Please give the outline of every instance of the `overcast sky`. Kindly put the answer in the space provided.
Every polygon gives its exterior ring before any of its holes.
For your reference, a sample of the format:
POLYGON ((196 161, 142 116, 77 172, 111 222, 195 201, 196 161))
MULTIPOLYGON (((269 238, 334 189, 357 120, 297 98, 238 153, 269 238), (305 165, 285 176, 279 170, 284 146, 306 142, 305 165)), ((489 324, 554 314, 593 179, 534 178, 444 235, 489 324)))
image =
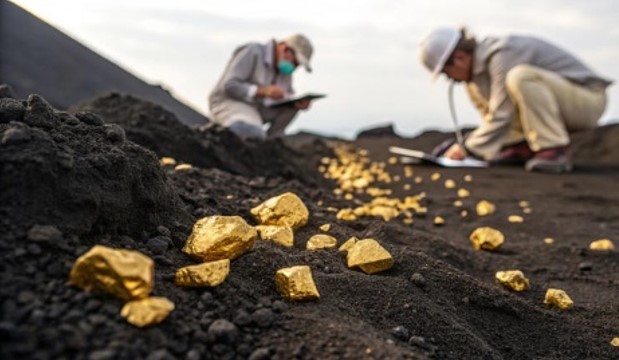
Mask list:
MULTIPOLYGON (((148 0, 13 0, 18 4, 150 83, 161 84, 182 100, 208 115, 206 97, 218 79, 235 46, 250 41, 265 42, 272 38, 281 38, 296 32, 303 32, 314 42, 313 74, 295 71, 294 82, 297 92, 325 92, 329 97, 318 101, 291 126, 290 131, 305 130, 348 137, 365 128, 392 122, 400 133, 411 135, 429 127, 447 129, 451 128, 447 100, 447 82, 443 79, 431 84, 430 76, 418 61, 417 44, 422 35, 435 27, 466 25, 479 37, 512 33, 538 35, 570 50, 600 74, 615 80, 619 80, 619 0, 495 0, 444 0, 422 1, 400 0, 315 0, 309 1, 253 0, 188 0, 170 1, 148 0)), ((463 90, 458 88, 456 102, 460 119, 464 124, 477 125, 480 118, 468 102, 463 90)), ((615 85, 609 91, 610 102, 602 121, 619 118, 619 88, 615 85)))

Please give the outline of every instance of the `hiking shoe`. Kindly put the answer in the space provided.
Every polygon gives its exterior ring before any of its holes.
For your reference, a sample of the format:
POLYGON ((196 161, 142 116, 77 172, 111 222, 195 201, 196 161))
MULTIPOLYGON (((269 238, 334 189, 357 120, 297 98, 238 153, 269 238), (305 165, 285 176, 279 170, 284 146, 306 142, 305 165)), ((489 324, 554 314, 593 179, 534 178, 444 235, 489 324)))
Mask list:
POLYGON ((522 142, 503 148, 497 155, 490 160, 490 163, 494 165, 523 165, 534 156, 534 154, 526 142, 522 142))
POLYGON ((553 173, 566 173, 572 171, 573 167, 570 157, 567 153, 567 147, 560 147, 556 148, 542 150, 536 153, 534 157, 526 162, 525 169, 532 172, 553 173))

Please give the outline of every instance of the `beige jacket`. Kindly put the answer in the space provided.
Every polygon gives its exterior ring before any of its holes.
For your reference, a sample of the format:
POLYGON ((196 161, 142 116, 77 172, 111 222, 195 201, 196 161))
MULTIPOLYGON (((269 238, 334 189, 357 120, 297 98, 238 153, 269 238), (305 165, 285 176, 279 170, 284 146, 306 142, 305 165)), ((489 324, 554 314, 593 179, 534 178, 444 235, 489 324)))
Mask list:
POLYGON ((515 115, 515 108, 507 92, 505 82, 506 76, 509 70, 520 64, 527 64, 557 73, 572 82, 593 89, 605 89, 613 82, 599 76, 571 54, 547 42, 533 37, 519 36, 509 36, 501 38, 486 38, 477 45, 474 56, 472 80, 467 83, 467 91, 473 103, 481 113, 483 118, 482 124, 468 136, 464 146, 475 155, 488 159, 500 151, 510 130, 512 120, 515 115))
POLYGON ((226 101, 242 101, 257 108, 263 104, 255 97, 258 86, 277 85, 283 88, 287 95, 293 95, 292 82, 292 77, 289 75, 282 75, 277 72, 274 62, 274 48, 276 45, 275 39, 265 44, 255 43, 251 43, 240 46, 235 50, 231 59, 228 63, 224 72, 217 84, 209 96, 209 105, 211 112, 215 112, 217 107, 222 106, 226 106, 226 101))

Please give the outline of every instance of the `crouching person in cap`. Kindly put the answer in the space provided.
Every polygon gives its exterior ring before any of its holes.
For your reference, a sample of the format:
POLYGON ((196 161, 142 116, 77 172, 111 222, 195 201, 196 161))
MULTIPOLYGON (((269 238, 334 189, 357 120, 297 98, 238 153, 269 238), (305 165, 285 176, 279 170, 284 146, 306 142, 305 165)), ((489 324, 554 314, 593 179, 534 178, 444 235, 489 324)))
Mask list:
POLYGON ((420 56, 423 64, 435 78, 443 72, 452 81, 465 82, 470 99, 481 113, 483 118, 482 124, 467 137, 463 146, 455 144, 445 150, 444 155, 452 159, 463 159, 467 154, 498 163, 525 164, 526 170, 557 173, 570 171, 572 167, 568 151, 570 132, 594 128, 605 110, 607 100, 606 89, 612 82, 599 76, 571 54, 541 39, 525 36, 489 37, 478 42, 463 30, 441 28, 430 33, 420 42, 420 56))
POLYGON ((209 96, 209 106, 214 122, 228 128, 243 138, 257 138, 261 139, 283 135, 286 128, 292 121, 298 111, 307 109, 310 104, 309 100, 298 101, 294 104, 276 107, 268 107, 270 102, 293 96, 292 75, 298 66, 302 66, 311 73, 310 61, 313 51, 310 41, 303 35, 297 34, 280 41, 272 40, 265 44, 255 43, 248 43, 237 48, 218 83, 209 96), (264 124, 269 124, 268 130, 264 130, 264 124))

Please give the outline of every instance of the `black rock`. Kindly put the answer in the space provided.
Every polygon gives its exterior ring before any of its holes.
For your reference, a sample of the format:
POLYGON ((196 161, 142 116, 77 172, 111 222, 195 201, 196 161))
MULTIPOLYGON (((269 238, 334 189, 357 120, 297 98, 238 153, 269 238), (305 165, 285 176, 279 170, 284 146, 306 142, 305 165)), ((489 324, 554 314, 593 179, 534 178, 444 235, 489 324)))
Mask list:
POLYGON ((101 126, 104 124, 104 120, 98 115, 94 113, 88 112, 79 112, 74 115, 79 119, 79 120, 86 124, 96 126, 101 126))
POLYGON ((259 327, 264 328, 270 327, 274 320, 274 315, 273 311, 267 308, 261 308, 252 313, 251 317, 253 322, 259 327))
POLYGON ((288 306, 285 302, 280 300, 277 300, 273 302, 272 307, 274 311, 279 313, 283 312, 287 310, 288 306))
POLYGON ((409 330, 405 327, 400 325, 393 328, 392 327, 391 333, 394 337, 402 341, 408 341, 410 336, 410 334, 409 330))
POLYGON ((357 139, 365 137, 380 137, 384 136, 393 137, 400 137, 396 133, 394 129, 393 124, 389 124, 387 125, 373 128, 364 130, 358 133, 357 139))
POLYGON ((235 317, 234 316, 233 322, 239 326, 245 326, 251 323, 252 319, 249 315, 245 310, 240 310, 235 317))
POLYGON ((157 232, 161 235, 165 237, 166 237, 170 238, 171 234, 171 231, 166 227, 161 225, 157 227, 157 232))
POLYGON ((48 102, 40 96, 32 93, 27 100, 26 110, 22 121, 30 126, 48 129, 54 128, 57 124, 57 120, 54 116, 54 110, 48 102))
POLYGON ((590 262, 581 262, 578 267, 580 271, 591 271, 593 268, 593 264, 590 262))
POLYGON ((9 123, 12 121, 17 121, 21 122, 23 120, 23 116, 25 112, 25 108, 21 102, 17 100, 10 98, 0 98, 0 123, 9 123))
POLYGON ((105 127, 106 139, 112 143, 118 145, 123 144, 126 140, 126 136, 125 132, 123 128, 116 124, 104 124, 105 127))
POLYGON ((27 236, 29 240, 33 241, 42 242, 47 242, 58 241, 62 240, 63 233, 55 226, 51 225, 34 225, 28 232, 27 236))
POLYGON ((424 288, 426 285, 426 280, 424 276, 422 274, 418 273, 414 273, 411 277, 410 279, 413 284, 420 288, 424 288))
POLYGON ((0 142, 4 145, 10 145, 17 144, 31 140, 31 135, 28 129, 17 127, 13 127, 6 130, 3 134, 2 138, 0 142))
POLYGON ((248 359, 251 360, 266 360, 270 359, 271 355, 271 352, 269 348, 258 348, 252 352, 248 359))
POLYGON ((162 236, 157 236, 157 237, 149 239, 146 244, 146 247, 154 254, 160 255, 165 253, 167 251, 168 247, 171 243, 171 241, 169 238, 162 236))
POLYGON ((216 342, 220 342, 230 344, 235 342, 239 334, 238 328, 234 324, 229 321, 225 319, 218 319, 213 322, 208 328, 207 335, 211 338, 216 342))
POLYGON ((0 99, 8 98, 12 98, 13 99, 16 97, 14 92, 10 86, 6 84, 0 84, 0 99))

